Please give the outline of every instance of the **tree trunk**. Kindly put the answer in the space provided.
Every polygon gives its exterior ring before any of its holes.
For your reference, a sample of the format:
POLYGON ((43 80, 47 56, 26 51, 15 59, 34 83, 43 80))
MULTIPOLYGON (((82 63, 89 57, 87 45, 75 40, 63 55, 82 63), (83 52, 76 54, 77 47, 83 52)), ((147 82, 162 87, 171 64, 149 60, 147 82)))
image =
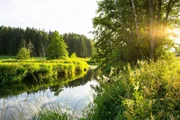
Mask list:
POLYGON ((150 40, 151 38, 150 43, 150 56, 152 60, 154 60, 154 56, 155 58, 154 53, 155 53, 154 48, 155 44, 154 46, 155 42, 154 44, 154 15, 153 4, 153 0, 149 0, 149 4, 150 16, 150 38, 151 36, 150 40))
POLYGON ((138 40, 138 44, 140 41, 140 37, 139 26, 137 18, 136 7, 135 9, 135 4, 134 0, 131 0, 133 12, 135 19, 136 29, 138 40))

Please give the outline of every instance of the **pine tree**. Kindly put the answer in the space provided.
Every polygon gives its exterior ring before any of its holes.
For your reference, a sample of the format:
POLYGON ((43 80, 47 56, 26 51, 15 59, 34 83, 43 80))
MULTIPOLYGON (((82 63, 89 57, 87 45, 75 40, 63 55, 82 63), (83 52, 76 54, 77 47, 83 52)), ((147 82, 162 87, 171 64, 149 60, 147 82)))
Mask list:
POLYGON ((29 49, 31 56, 35 55, 34 46, 31 40, 30 39, 27 45, 28 50, 29 49))

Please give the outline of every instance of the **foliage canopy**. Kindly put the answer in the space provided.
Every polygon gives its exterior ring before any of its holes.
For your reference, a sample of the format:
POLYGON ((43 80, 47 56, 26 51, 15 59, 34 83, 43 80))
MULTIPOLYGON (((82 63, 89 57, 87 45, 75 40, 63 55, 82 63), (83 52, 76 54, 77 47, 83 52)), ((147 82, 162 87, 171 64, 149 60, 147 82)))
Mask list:
POLYGON ((180 22, 178 18, 179 10, 180 3, 176 0, 143 0, 139 1, 131 0, 100 0, 98 4, 97 16, 93 18, 93 24, 95 29, 94 33, 96 42, 96 48, 98 48, 96 59, 104 66, 110 65, 113 66, 119 65, 123 63, 127 63, 136 64, 138 60, 156 60, 170 53, 169 50, 172 47, 173 43, 172 41, 168 39, 168 34, 166 31, 167 27, 174 25, 175 26, 179 26, 180 22))

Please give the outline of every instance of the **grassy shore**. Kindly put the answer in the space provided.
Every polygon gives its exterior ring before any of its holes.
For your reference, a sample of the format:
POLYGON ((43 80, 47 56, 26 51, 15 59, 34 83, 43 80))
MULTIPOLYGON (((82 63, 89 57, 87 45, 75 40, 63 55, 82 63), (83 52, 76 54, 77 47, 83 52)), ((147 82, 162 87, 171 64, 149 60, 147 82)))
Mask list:
POLYGON ((10 57, 9 59, 6 55, 6 57, 2 57, 0 58, 5 58, 0 60, 0 84, 19 83, 23 81, 24 82, 26 82, 26 80, 32 80, 32 82, 41 82, 53 79, 58 79, 59 77, 66 76, 73 76, 73 74, 75 74, 79 72, 87 71, 89 66, 88 65, 85 61, 85 60, 78 58, 74 59, 56 60, 46 60, 43 58, 39 58, 24 60, 18 60, 14 58, 10 57))
POLYGON ((132 68, 130 65, 127 65, 119 74, 111 76, 109 79, 105 78, 100 81, 101 88, 97 89, 98 94, 94 101, 94 105, 86 114, 83 120, 105 120, 103 119, 110 120, 142 120, 146 119, 161 120, 165 120, 172 119, 176 120, 180 119, 180 63, 180 58, 176 58, 168 61, 161 60, 154 63, 155 62, 148 63, 141 60, 138 65, 132 68))

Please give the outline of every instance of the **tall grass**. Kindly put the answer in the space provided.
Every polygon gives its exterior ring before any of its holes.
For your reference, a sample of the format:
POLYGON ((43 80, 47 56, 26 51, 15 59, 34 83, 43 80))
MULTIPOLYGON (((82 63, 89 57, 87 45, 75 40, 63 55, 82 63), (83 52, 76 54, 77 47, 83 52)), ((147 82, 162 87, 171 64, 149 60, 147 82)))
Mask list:
POLYGON ((175 120, 180 119, 180 63, 180 59, 168 61, 159 61, 155 63, 149 63, 141 61, 134 69, 129 65, 122 70, 118 75, 110 77, 110 79, 106 78, 101 80, 101 87, 98 91, 98 94, 94 102, 96 102, 92 108, 87 114, 84 119, 87 120, 142 120, 146 119, 159 120, 165 120, 171 119, 175 120))
POLYGON ((60 105, 60 103, 55 103, 53 104, 47 105, 39 111, 39 112, 36 116, 35 118, 38 120, 73 120, 71 119, 75 118, 75 114, 74 117, 72 111, 69 107, 60 105))
POLYGON ((24 61, 2 61, 0 64, 0 84, 14 83, 18 83, 24 81, 29 80, 28 78, 36 82, 40 82, 44 81, 51 80, 51 78, 56 79, 59 77, 61 77, 67 75, 72 75, 78 72, 88 71, 88 65, 87 63, 83 61, 69 60, 54 60, 39 62, 41 61, 32 61, 26 60, 24 61))
POLYGON ((57 102, 51 103, 46 103, 47 98, 43 96, 41 96, 38 98, 33 102, 25 101, 21 101, 19 102, 15 100, 14 103, 16 104, 13 106, 5 105, 3 106, 7 106, 3 109, 3 111, 0 115, 1 120, 73 120, 71 119, 75 118, 75 114, 73 114, 71 108, 66 105, 63 105, 57 102))

